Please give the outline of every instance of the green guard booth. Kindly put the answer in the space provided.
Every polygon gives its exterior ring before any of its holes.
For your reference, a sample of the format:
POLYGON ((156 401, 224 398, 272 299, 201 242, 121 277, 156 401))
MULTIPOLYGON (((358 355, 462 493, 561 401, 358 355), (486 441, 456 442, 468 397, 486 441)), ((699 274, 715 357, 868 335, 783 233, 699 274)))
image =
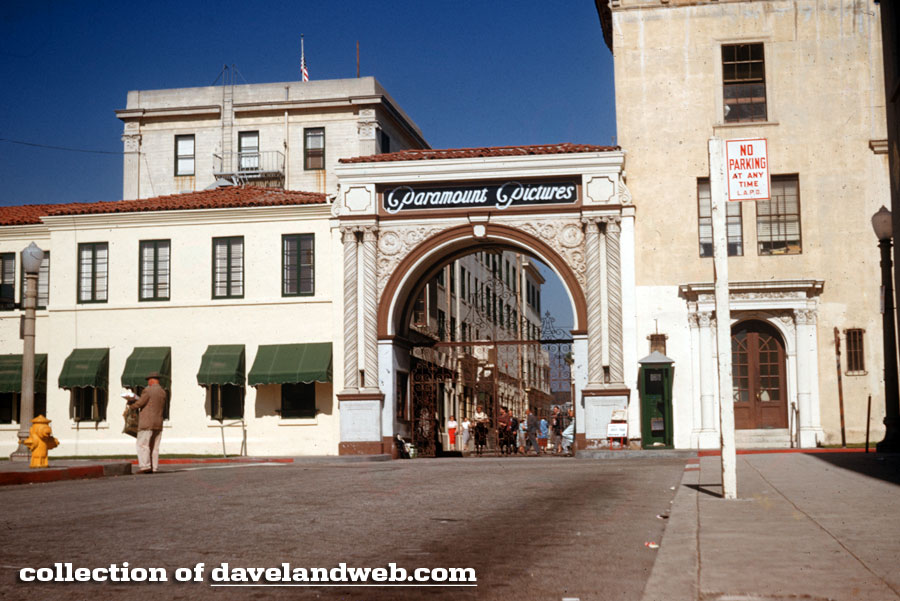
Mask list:
POLYGON ((654 352, 639 361, 639 388, 641 403, 642 448, 673 448, 672 401, 672 383, 674 372, 674 361, 658 351, 654 352))

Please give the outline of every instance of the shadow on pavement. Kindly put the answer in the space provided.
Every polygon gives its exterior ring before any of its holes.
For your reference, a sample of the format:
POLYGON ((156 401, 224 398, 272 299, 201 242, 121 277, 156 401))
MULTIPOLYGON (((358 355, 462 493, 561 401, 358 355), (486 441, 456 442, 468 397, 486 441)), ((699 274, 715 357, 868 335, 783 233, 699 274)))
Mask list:
POLYGON ((682 485, 705 494, 718 498, 722 498, 722 485, 718 482, 713 484, 684 484, 682 485))
POLYGON ((874 478, 886 481, 900 486, 900 456, 894 455, 889 456, 855 452, 842 453, 810 453, 809 455, 837 467, 853 471, 874 478))

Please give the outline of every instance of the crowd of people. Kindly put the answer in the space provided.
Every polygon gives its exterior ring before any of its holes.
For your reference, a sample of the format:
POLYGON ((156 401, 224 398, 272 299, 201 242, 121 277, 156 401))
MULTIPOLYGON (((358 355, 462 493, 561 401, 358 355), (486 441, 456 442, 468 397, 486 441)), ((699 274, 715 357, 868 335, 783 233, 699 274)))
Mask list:
MULTIPOLYGON (((544 454, 571 455, 574 441, 574 413, 572 409, 564 413, 559 406, 554 406, 548 416, 538 416, 533 408, 527 408, 524 416, 518 417, 505 406, 501 406, 497 420, 496 437, 498 449, 501 455, 540 455, 544 454)), ((450 450, 458 450, 464 452, 471 452, 480 457, 488 447, 488 438, 492 433, 491 420, 482 406, 477 406, 471 420, 467 415, 459 423, 452 414, 447 421, 446 428, 450 450)))

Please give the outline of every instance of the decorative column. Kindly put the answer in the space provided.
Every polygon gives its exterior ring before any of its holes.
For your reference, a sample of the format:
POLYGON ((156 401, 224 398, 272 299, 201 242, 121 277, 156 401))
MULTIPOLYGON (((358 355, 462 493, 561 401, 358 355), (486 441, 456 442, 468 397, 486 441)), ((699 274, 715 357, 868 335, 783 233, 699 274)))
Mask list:
POLYGON ((358 332, 358 245, 357 234, 358 228, 352 227, 342 227, 344 254, 344 389, 348 392, 355 392, 359 387, 358 332))
POLYGON ((807 309, 794 310, 797 353, 797 389, 799 433, 799 443, 801 448, 816 447, 815 432, 812 422, 812 402, 810 368, 810 362, 816 360, 811 350, 810 337, 810 332, 813 328, 815 312, 807 309))
POLYGON ((362 384, 364 388, 371 390, 378 389, 377 311, 376 298, 377 294, 376 267, 376 258, 377 226, 363 226, 363 308, 364 328, 363 333, 364 347, 364 374, 365 380, 362 384))
POLYGON ((711 311, 698 312, 700 365, 700 389, 701 423, 699 442, 700 448, 717 448, 719 444, 715 423, 716 379, 714 378, 716 371, 713 362, 713 334, 714 322, 711 311))
POLYGON ((700 335, 699 324, 699 317, 694 306, 688 314, 688 320, 690 340, 692 374, 691 399, 692 420, 691 435, 691 448, 698 448, 700 432, 702 427, 702 405, 700 399, 700 392, 702 384, 701 375, 700 335))
POLYGON ((621 230, 619 217, 612 217, 607 219, 606 226, 607 292, 608 297, 610 377, 612 384, 624 384, 623 344, 622 303, 620 253, 620 236, 621 230))
POLYGON ((586 226, 585 236, 587 300, 588 318, 588 388, 599 388, 603 383, 602 364, 602 345, 601 338, 602 322, 601 299, 601 272, 599 260, 600 247, 598 218, 582 218, 586 226))

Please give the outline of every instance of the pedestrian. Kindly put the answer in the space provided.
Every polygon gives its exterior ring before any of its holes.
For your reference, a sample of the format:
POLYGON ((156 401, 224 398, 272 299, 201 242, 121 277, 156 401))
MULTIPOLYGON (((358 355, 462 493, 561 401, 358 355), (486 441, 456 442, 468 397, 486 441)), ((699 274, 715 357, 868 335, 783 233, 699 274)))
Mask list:
POLYGON ((453 415, 451 415, 447 422, 447 426, 448 442, 450 449, 455 450, 456 448, 457 429, 458 425, 453 415))
POLYGON ((481 456, 484 450, 486 443, 489 419, 482 406, 476 406, 476 411, 474 416, 475 426, 475 450, 477 455, 481 456))
POLYGON ((508 446, 510 450, 510 454, 516 454, 518 451, 518 434, 520 421, 511 413, 508 427, 506 433, 508 446))
POLYGON ((160 385, 160 376, 158 372, 152 372, 147 377, 147 384, 138 400, 128 402, 132 407, 140 411, 136 441, 138 461, 138 473, 143 474, 154 473, 158 471, 160 441, 163 427, 163 416, 167 397, 166 392, 160 385))
POLYGON ((568 455, 574 455, 573 446, 575 435, 575 428, 574 409, 569 409, 568 414, 568 423, 562 433, 562 444, 564 452, 568 455))
POLYGON ((462 452, 469 452, 469 444, 471 437, 471 423, 468 416, 465 416, 461 423, 461 432, 462 452))
POLYGON ((558 405, 553 405, 550 421, 551 437, 550 442, 556 454, 560 454, 562 451, 562 433, 565 427, 563 423, 564 417, 558 405))
POLYGON ((516 444, 518 451, 524 455, 525 454, 526 436, 526 420, 524 419, 522 420, 517 420, 517 427, 516 444))
POLYGON ((501 405, 498 420, 498 424, 497 428, 498 432, 498 443, 500 450, 502 456, 512 452, 509 444, 509 433, 512 417, 507 407, 501 405))
POLYGON ((540 448, 542 452, 546 452, 547 448, 548 439, 549 431, 549 423, 545 417, 541 417, 539 424, 538 443, 540 448))
POLYGON ((540 448, 538 445, 537 439, 539 428, 539 421, 532 408, 528 408, 526 411, 526 418, 525 422, 526 434, 525 451, 527 451, 530 446, 536 455, 540 455, 540 448))

